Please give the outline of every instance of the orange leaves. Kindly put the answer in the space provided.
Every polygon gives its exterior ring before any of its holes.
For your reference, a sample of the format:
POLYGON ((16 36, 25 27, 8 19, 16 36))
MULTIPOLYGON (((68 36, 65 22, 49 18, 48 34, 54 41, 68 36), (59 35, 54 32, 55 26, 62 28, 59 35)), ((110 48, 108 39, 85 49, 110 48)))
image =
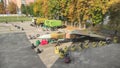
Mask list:
POLYGON ((1 14, 5 13, 4 4, 2 3, 0 3, 0 14, 1 14))
POLYGON ((17 10, 18 8, 16 4, 12 2, 11 1, 7 8, 8 9, 10 13, 15 14, 17 13, 17 10))
POLYGON ((50 15, 53 16, 60 16, 64 17, 69 18, 70 21, 76 21, 81 20, 81 21, 85 20, 90 19, 90 15, 93 15, 91 14, 98 11, 103 13, 101 14, 105 14, 108 10, 110 4, 115 2, 120 1, 120 0, 109 0, 111 1, 107 0, 36 0, 36 5, 35 3, 34 11, 36 12, 38 11, 46 17, 50 15))
POLYGON ((45 17, 47 17, 48 13, 48 4, 49 0, 36 0, 34 7, 34 11, 35 13, 39 12, 39 14, 41 14, 45 17))

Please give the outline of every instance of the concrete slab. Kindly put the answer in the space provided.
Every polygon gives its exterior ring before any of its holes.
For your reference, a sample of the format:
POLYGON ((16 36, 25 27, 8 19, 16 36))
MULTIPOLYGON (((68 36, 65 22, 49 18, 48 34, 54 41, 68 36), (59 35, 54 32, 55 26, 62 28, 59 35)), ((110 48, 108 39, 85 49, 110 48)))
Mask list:
POLYGON ((8 33, 10 34, 6 33, 8 34, 0 34, 0 68, 46 68, 46 67, 42 61, 39 57, 34 50, 32 50, 30 46, 31 46, 31 45, 26 36, 25 33, 8 33))

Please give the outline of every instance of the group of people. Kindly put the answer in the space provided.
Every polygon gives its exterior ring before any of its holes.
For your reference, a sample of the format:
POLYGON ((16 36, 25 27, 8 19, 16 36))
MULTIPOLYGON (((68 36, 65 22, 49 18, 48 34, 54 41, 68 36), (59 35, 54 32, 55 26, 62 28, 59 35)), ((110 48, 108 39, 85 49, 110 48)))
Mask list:
POLYGON ((17 25, 11 24, 18 29, 21 29, 23 32, 24 28, 17 25))
MULTIPOLYGON (((60 58, 64 58, 65 60, 65 62, 70 63, 71 62, 70 55, 69 51, 71 50, 71 51, 75 51, 78 47, 74 44, 72 43, 71 47, 70 45, 70 50, 68 50, 68 47, 66 46, 62 48, 60 48, 58 47, 62 44, 58 43, 57 44, 55 47, 55 53, 59 55, 60 58), (66 62, 66 60, 67 60, 67 61, 66 62), (69 61, 68 62, 68 60, 69 60, 69 61)), ((110 43, 110 40, 106 40, 108 41, 102 41, 96 42, 92 42, 92 47, 95 47, 100 46, 98 47, 102 46, 103 46, 110 43)), ((85 40, 87 41, 82 42, 79 44, 78 44, 81 49, 89 48, 91 46, 89 45, 90 41, 89 40, 85 40)))
POLYGON ((42 27, 43 26, 43 22, 42 22, 38 24, 37 25, 37 20, 38 19, 34 18, 33 17, 31 26, 39 27, 40 25, 42 27))
POLYGON ((36 47, 38 47, 38 45, 34 45, 33 42, 31 48, 33 49, 37 48, 37 51, 36 53, 38 54, 42 53, 43 50, 36 47))
POLYGON ((60 58, 64 59, 65 64, 66 63, 70 63, 71 62, 70 53, 68 50, 68 47, 66 45, 64 48, 60 48, 57 46, 55 46, 55 53, 59 55, 60 58))

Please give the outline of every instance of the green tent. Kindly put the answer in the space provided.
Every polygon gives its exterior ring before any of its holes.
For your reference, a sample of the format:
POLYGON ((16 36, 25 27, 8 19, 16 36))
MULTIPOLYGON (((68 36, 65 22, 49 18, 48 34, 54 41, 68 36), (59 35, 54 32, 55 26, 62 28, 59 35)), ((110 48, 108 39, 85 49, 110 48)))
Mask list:
POLYGON ((44 22, 45 26, 52 27, 62 26, 62 21, 58 20, 45 20, 45 24, 44 22))
POLYGON ((50 24, 49 20, 45 20, 44 24, 45 26, 49 26, 50 24))
POLYGON ((40 45, 40 41, 38 40, 37 39, 36 44, 35 46, 39 46, 40 45))

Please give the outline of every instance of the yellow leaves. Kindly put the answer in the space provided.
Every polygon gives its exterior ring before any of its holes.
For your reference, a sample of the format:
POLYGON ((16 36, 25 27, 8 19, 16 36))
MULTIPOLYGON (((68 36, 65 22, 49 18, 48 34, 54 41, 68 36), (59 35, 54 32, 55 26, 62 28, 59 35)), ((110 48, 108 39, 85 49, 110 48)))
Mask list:
POLYGON ((43 1, 41 0, 36 0, 36 3, 41 3, 43 1))
POLYGON ((50 15, 49 12, 51 12, 51 15, 58 14, 60 16, 65 16, 71 20, 72 21, 81 19, 86 20, 90 18, 89 15, 92 15, 92 13, 99 12, 101 13, 101 15, 106 13, 107 12, 109 7, 110 7, 110 5, 115 3, 116 2, 120 1, 120 0, 109 0, 111 1, 107 0, 36 0, 36 3, 34 9, 35 12, 40 11, 40 13, 41 13, 46 16, 50 15), (53 11, 48 11, 51 10, 53 11), (58 12, 60 13, 57 13, 58 12))
POLYGON ((72 14, 73 12, 74 6, 71 5, 69 8, 69 14, 72 14))
POLYGON ((35 13, 39 10, 37 9, 39 8, 35 7, 33 9, 35 13))
POLYGON ((102 12, 104 15, 107 11, 108 10, 103 10, 102 12))
POLYGON ((0 3, 0 14, 3 14, 5 12, 4 5, 3 3, 0 3))
POLYGON ((108 3, 109 6, 114 5, 112 4, 119 3, 120 1, 120 0, 110 0, 108 3))
POLYGON ((15 14, 17 12, 17 8, 16 10, 17 6, 15 3, 11 2, 10 3, 7 7, 10 13, 15 14))
POLYGON ((39 11, 41 13, 45 16, 47 16, 48 12, 48 2, 50 1, 46 0, 36 0, 34 7, 35 8, 33 8, 35 13, 39 11))
POLYGON ((90 17, 86 15, 86 17, 85 15, 83 20, 88 20, 89 18, 90 17))

